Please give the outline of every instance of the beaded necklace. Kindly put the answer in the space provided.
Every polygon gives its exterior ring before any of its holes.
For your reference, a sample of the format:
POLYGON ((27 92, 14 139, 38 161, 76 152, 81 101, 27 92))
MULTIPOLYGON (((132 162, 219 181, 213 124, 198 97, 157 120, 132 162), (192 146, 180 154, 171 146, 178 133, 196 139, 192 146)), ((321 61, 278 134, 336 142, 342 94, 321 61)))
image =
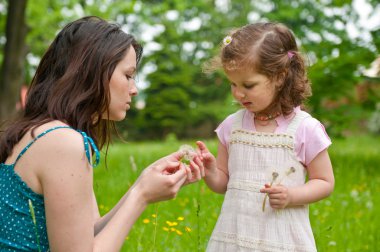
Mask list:
POLYGON ((254 117, 254 119, 261 121, 268 121, 274 119, 280 115, 281 115, 281 112, 278 111, 272 114, 263 115, 259 115, 255 114, 254 117))

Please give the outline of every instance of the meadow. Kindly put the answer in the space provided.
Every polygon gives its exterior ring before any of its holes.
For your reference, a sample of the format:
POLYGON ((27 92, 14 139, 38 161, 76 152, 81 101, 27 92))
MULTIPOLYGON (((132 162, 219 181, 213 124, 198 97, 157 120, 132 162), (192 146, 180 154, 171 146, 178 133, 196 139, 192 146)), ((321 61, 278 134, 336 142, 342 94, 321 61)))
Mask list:
MULTIPOLYGON (((380 208, 380 137, 361 136, 344 139, 333 139, 333 144, 329 150, 330 156, 333 164, 336 183, 334 192, 329 198, 310 205, 310 217, 318 251, 380 251, 380 208)), ((149 252, 174 251, 204 251, 216 221, 224 196, 211 192, 202 180, 201 182, 183 187, 175 199, 168 202, 162 202, 150 205, 138 220, 125 241, 122 251, 145 251, 149 252)), ((102 165, 95 169, 94 188, 101 214, 106 213, 133 183, 144 168, 157 159, 176 150, 183 144, 196 145, 191 141, 170 141, 166 142, 139 142, 115 143, 110 146, 107 160, 102 159, 102 165)), ((212 153, 216 154, 217 142, 213 140, 206 141, 212 153)))

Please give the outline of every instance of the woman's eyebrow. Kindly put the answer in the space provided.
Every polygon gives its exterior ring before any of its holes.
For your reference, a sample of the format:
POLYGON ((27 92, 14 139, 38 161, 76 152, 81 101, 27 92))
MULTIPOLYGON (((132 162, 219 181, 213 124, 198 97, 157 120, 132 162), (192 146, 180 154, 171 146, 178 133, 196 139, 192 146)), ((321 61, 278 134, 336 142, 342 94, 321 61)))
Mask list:
POLYGON ((136 72, 136 67, 132 66, 133 67, 129 67, 125 70, 132 72, 132 73, 136 72))

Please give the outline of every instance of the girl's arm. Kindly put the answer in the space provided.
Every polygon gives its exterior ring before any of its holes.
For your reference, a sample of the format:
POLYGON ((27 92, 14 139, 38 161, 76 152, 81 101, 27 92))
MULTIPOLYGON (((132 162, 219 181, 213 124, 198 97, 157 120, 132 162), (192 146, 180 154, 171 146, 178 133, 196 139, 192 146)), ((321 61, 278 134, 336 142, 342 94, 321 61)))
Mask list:
POLYGON ((316 156, 311 162, 307 168, 309 180, 305 184, 301 186, 288 188, 281 185, 269 187, 267 184, 265 189, 261 189, 261 193, 268 193, 270 203, 272 208, 284 208, 290 206, 304 205, 318 201, 329 196, 332 192, 334 188, 334 176, 331 162, 326 148, 316 156))
POLYGON ((45 205, 46 221, 50 247, 51 251, 119 251, 133 224, 145 209, 148 203, 173 198, 187 178, 185 169, 175 154, 156 162, 144 170, 134 185, 124 197, 112 213, 112 217, 101 223, 96 235, 94 235, 94 200, 92 184, 93 175, 92 168, 87 161, 84 151, 83 139, 81 135, 75 132, 61 129, 60 133, 50 134, 40 141, 46 141, 41 148, 40 154, 44 153, 39 176, 43 190, 45 205), (163 174, 166 169, 177 170, 172 174, 163 174))
POLYGON ((227 150, 225 146, 219 142, 218 147, 218 154, 216 160, 213 155, 208 149, 206 145, 201 141, 197 141, 197 144, 200 151, 202 157, 205 170, 205 175, 204 179, 209 188, 213 191, 217 193, 224 194, 227 189, 227 184, 229 179, 228 172, 228 154, 227 150))

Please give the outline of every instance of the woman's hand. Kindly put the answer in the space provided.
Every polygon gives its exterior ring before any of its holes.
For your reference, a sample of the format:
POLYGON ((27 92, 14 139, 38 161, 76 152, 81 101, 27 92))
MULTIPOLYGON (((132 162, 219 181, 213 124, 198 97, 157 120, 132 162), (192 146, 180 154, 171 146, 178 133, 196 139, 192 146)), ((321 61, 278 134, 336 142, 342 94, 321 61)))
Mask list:
POLYGON ((185 165, 180 162, 181 156, 181 152, 176 152, 169 155, 158 160, 145 169, 141 174, 138 179, 133 186, 132 190, 137 191, 140 196, 145 203, 151 203, 171 199, 176 197, 177 193, 188 177, 185 165))

